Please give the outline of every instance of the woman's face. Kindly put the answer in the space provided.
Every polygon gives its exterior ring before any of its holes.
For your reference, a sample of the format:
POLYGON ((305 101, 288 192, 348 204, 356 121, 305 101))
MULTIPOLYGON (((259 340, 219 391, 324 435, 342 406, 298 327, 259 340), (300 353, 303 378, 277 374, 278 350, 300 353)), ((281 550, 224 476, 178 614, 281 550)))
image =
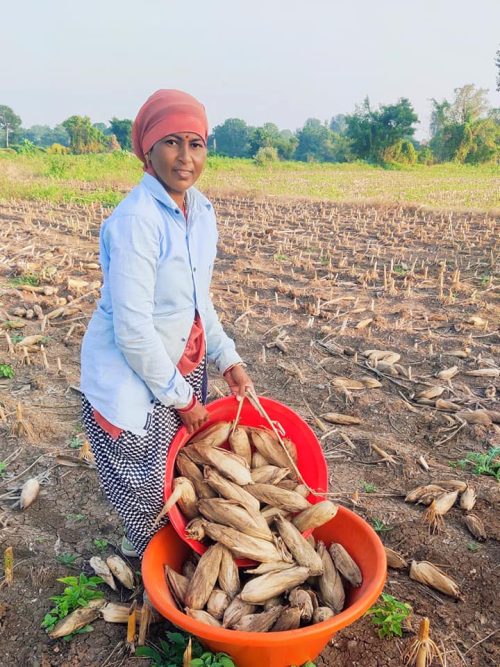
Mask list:
POLYGON ((156 174, 166 187, 167 191, 173 198, 182 200, 187 189, 197 181, 203 169, 207 154, 207 148, 204 140, 199 135, 189 132, 168 135, 155 143, 149 154, 149 160, 156 174))

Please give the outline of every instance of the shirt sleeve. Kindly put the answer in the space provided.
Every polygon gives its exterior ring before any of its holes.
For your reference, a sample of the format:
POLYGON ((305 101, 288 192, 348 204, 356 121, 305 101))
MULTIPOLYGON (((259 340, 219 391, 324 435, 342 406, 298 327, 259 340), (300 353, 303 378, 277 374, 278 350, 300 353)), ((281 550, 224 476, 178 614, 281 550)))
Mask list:
POLYGON ((104 241, 109 254, 109 284, 113 313, 113 322, 116 343, 129 365, 145 383, 156 398, 166 406, 183 407, 192 400, 193 391, 172 362, 154 325, 153 319, 154 301, 157 267, 164 241, 156 223, 134 216, 110 219, 104 233, 104 241))

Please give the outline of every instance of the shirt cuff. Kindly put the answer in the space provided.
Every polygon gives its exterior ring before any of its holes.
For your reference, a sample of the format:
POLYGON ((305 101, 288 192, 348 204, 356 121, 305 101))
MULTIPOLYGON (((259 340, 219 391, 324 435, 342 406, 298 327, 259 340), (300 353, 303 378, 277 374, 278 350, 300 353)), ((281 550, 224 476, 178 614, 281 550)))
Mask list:
POLYGON ((226 352, 222 352, 216 363, 218 371, 222 374, 228 370, 229 368, 238 364, 243 364, 243 361, 234 349, 226 352))
POLYGON ((191 411, 195 406, 197 402, 197 398, 195 394, 193 392, 193 396, 190 402, 185 406, 181 408, 180 407, 176 408, 177 412, 181 413, 185 413, 191 411))

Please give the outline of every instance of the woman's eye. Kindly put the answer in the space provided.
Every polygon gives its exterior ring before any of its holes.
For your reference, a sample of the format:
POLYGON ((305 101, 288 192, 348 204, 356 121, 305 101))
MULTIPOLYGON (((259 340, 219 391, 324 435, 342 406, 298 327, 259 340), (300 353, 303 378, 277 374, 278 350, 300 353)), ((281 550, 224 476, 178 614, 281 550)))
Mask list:
POLYGON ((176 141, 173 139, 166 139, 165 142, 168 145, 173 146, 171 145, 176 145, 176 141))

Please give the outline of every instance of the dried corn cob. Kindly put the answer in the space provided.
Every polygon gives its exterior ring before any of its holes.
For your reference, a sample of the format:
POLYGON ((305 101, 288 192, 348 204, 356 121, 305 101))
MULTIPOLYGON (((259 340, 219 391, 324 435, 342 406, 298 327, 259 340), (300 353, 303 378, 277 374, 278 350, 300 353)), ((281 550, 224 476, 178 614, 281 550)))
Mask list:
POLYGON ((215 468, 222 474, 235 483, 243 486, 252 484, 253 483, 248 465, 244 459, 230 451, 217 447, 208 446, 200 444, 196 444, 192 446, 203 463, 211 465, 215 468))
POLYGON ((184 606, 189 583, 189 579, 187 577, 180 574, 167 565, 165 565, 165 574, 168 585, 174 599, 178 607, 182 610, 184 606))
POLYGON ((101 577, 109 587, 113 590, 117 590, 116 584, 112 575, 111 571, 107 565, 102 558, 95 556, 90 559, 89 563, 92 568, 97 576, 101 577))
POLYGON ((183 515, 188 519, 192 519, 199 515, 197 507, 197 500, 195 488, 191 481, 184 477, 178 477, 173 480, 171 494, 161 511, 155 520, 154 525, 157 525, 161 520, 172 508, 178 502, 183 515))
POLYGON ((267 611, 276 607, 277 606, 283 605, 283 597, 281 596, 275 596, 266 601, 262 606, 263 610, 267 611))
POLYGON ((252 455, 251 467, 252 469, 264 466, 264 465, 268 465, 269 463, 258 451, 254 451, 252 455))
POLYGON ((252 452, 249 438, 246 430, 239 426, 229 435, 229 443, 233 452, 241 456, 247 463, 250 468, 252 461, 252 452))
POLYGON ((310 507, 310 505, 304 497, 294 492, 271 485, 267 484, 253 484, 247 487, 248 491, 255 497, 262 502, 266 503, 289 512, 300 512, 310 507))
POLYGON ((333 518, 334 518, 338 510, 338 506, 327 500, 312 505, 293 518, 293 522, 300 532, 304 532, 306 530, 316 528, 326 523, 333 518))
POLYGON ((206 481, 204 481, 203 473, 197 465, 181 450, 176 459, 176 465, 182 476, 190 480, 194 486, 198 498, 211 498, 216 496, 216 494, 206 481))
POLYGON ((285 468, 290 466, 290 460, 286 452, 272 433, 264 429, 257 428, 253 428, 250 432, 251 441, 256 450, 262 455, 267 462, 281 468, 285 468))
POLYGON ((134 575, 131 569, 122 558, 117 555, 107 557, 106 562, 113 575, 125 587, 130 590, 134 590, 134 575))
POLYGON ((89 601, 86 607, 77 609, 58 622, 54 628, 49 634, 50 638, 55 639, 66 636, 89 624, 99 616, 100 610, 107 602, 103 599, 95 599, 89 601))
POLYGON ((297 607, 290 606, 285 608, 280 614, 277 620, 270 630, 273 632, 294 630, 300 627, 301 615, 301 610, 297 607))
POLYGON ((282 560, 282 556, 274 544, 270 542, 249 536, 234 529, 226 526, 206 521, 204 524, 206 534, 213 540, 227 547, 234 556, 241 558, 249 558, 261 562, 274 562, 282 560))
POLYGON ((457 490, 461 492, 465 491, 467 487, 467 483, 461 480, 451 479, 447 480, 443 480, 435 481, 432 483, 444 489, 457 490))
POLYGON ((324 607, 319 607, 314 610, 312 620, 313 624, 320 623, 330 619, 335 615, 333 611, 330 607, 324 607))
POLYGON ((40 491, 40 484, 37 478, 30 478, 24 483, 22 487, 21 492, 19 503, 20 509, 24 510, 28 508, 35 500, 38 496, 40 491))
POLYGON ((290 517, 290 513, 287 513, 280 509, 276 507, 266 506, 261 512, 262 516, 264 517, 266 521, 269 525, 273 522, 275 517, 279 514, 283 516, 288 519, 290 517))
POLYGON ((444 528, 444 521, 443 517, 454 504, 458 496, 458 490, 443 493, 434 500, 431 503, 424 516, 424 521, 428 523, 432 532, 438 532, 444 528))
POLYGON ((395 569, 405 569, 408 565, 407 561, 399 554, 385 545, 384 549, 386 554, 387 562, 388 567, 395 569))
POLYGON ((340 612, 343 609, 345 601, 345 594, 340 576, 329 553, 328 552, 324 543, 319 541, 317 551, 323 563, 323 573, 318 579, 318 585, 321 597, 324 605, 328 606, 336 612, 340 612))
POLYGON ((246 574, 253 574, 260 575, 272 572, 280 571, 289 569, 295 566, 293 563, 288 563, 281 561, 276 562, 262 563, 258 566, 252 569, 246 570, 245 571, 246 574))
POLYGON ((231 553, 226 547, 222 547, 222 553, 221 564, 219 574, 219 586, 228 596, 232 600, 239 592, 241 587, 240 584, 239 571, 231 553))
POLYGON ((458 586, 454 580, 449 577, 432 563, 425 561, 420 562, 412 561, 410 569, 410 578, 414 580, 429 586, 443 593, 460 600, 461 596, 458 586))
POLYGON ((332 543, 329 547, 329 552, 335 566, 340 573, 353 587, 357 587, 361 586, 363 580, 361 572, 358 566, 343 546, 337 543, 332 543))
POLYGON ((223 621, 223 627, 232 627, 237 623, 238 623, 243 616, 247 616, 252 614, 257 610, 257 606, 243 602, 239 597, 235 597, 224 612, 223 621))
POLYGON ((204 520, 200 517, 194 519, 187 524, 185 528, 185 533, 189 538, 194 540, 201 541, 205 538, 204 520))
POLYGON ((210 521, 229 526, 250 536, 259 538, 265 540, 272 541, 273 537, 272 533, 265 519, 262 515, 248 511, 236 501, 218 498, 212 499, 200 500, 198 506, 200 513, 210 521))
POLYGON ((214 589, 211 594, 208 600, 207 605, 207 612, 216 619, 220 621, 222 620, 224 613, 227 608, 229 604, 230 600, 227 594, 223 591, 219 589, 214 589))
POLYGON ((182 575, 190 579, 193 575, 196 569, 196 565, 197 565, 193 560, 189 559, 183 563, 182 570, 182 575))
MULTIPOLYGON (((271 465, 267 465, 255 469, 251 471, 252 480, 257 483, 276 485, 291 473, 290 468, 282 468, 271 465)), ((296 481, 294 485, 296 487, 296 481)))
POLYGON ((279 616, 282 612, 283 608, 282 606, 278 606, 270 610, 255 614, 245 615, 236 623, 232 626, 235 630, 247 632, 266 632, 272 627, 279 616))
POLYGON ((209 613, 205 611, 197 609, 191 609, 186 606, 185 612, 187 615, 202 623, 216 627, 221 627, 221 623, 216 619, 209 613))
POLYGON ((223 497, 229 500, 234 500, 239 502, 253 512, 259 512, 261 503, 244 488, 230 481, 217 472, 215 469, 205 466, 204 471, 205 478, 211 488, 218 492, 223 497))
POLYGON ((278 514, 275 518, 275 523, 282 538, 295 560, 298 564, 309 569, 309 576, 317 576, 323 574, 323 567, 321 558, 293 524, 278 514))
POLYGON ((190 439, 189 444, 197 443, 201 441, 209 442, 214 446, 221 446, 228 438, 232 424, 227 421, 220 421, 209 426, 203 430, 197 433, 190 439))
POLYGON ((305 567, 292 567, 291 569, 275 572, 271 572, 252 579, 244 586, 240 594, 241 599, 246 602, 254 604, 262 604, 271 598, 280 595, 286 591, 291 589, 304 582, 309 577, 309 570, 305 567))
POLYGON ((415 503, 420 502, 423 497, 430 497, 428 496, 436 497, 441 494, 445 491, 444 487, 439 486, 435 484, 430 484, 417 487, 410 491, 405 498, 405 502, 415 503))
POLYGON ((477 496, 474 488, 469 486, 468 486, 465 491, 461 494, 460 499, 460 505, 461 509, 468 511, 472 510, 475 505, 477 496))
POLYGON ((476 515, 472 514, 469 514, 464 517, 464 521, 468 529, 475 538, 479 541, 484 541, 487 539, 487 535, 483 521, 476 515))
POLYGON ((204 608, 213 590, 219 574, 220 566, 222 555, 222 548, 219 544, 215 544, 206 551, 201 557, 194 574, 189 583, 185 598, 185 605, 191 609, 200 610, 204 608))
POLYGON ((299 608, 301 618, 304 623, 308 623, 311 621, 314 611, 314 606, 310 595, 306 590, 299 588, 295 588, 290 593, 288 597, 290 605, 299 608))

